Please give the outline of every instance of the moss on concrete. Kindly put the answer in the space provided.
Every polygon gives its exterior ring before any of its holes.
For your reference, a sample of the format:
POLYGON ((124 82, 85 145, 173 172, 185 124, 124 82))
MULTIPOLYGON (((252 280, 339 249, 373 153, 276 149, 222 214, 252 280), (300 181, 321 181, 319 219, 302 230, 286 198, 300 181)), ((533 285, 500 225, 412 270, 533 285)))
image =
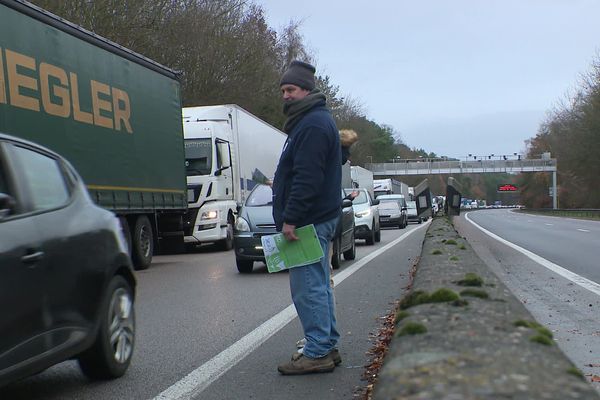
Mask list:
POLYGON ((478 287, 482 286, 484 282, 482 278, 478 275, 474 273, 466 273, 464 278, 456 282, 455 283, 460 286, 478 287))
POLYGON ((398 324, 401 321, 411 315, 407 312, 402 310, 397 312, 394 320, 394 324, 398 324))
POLYGON ((426 333, 427 332, 427 328, 422 324, 417 322, 408 322, 398 331, 397 336, 413 335, 426 333))
POLYGON ((429 301, 427 301, 431 303, 450 302, 455 301, 459 299, 459 295, 455 292, 450 289, 446 288, 441 288, 434 291, 429 297, 429 301))

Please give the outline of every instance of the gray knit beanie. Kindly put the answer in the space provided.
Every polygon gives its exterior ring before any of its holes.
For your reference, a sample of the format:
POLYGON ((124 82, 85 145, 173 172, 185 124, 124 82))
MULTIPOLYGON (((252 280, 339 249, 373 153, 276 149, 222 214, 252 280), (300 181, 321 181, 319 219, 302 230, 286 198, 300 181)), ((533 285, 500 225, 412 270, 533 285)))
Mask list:
POLYGON ((292 84, 300 87, 300 88, 312 91, 315 87, 315 79, 314 75, 316 70, 315 67, 307 63, 301 61, 295 60, 290 65, 282 77, 280 82, 280 86, 287 84, 292 84))

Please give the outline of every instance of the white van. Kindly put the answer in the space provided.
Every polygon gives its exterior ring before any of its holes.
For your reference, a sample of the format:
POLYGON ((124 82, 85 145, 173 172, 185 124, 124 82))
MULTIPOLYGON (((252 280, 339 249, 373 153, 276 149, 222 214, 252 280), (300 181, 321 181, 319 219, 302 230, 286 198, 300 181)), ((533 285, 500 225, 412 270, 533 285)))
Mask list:
POLYGON ((352 202, 355 218, 355 238, 361 239, 365 239, 368 245, 372 245, 381 240, 380 226, 378 205, 380 200, 376 199, 373 199, 367 189, 363 188, 351 189, 344 189, 345 194, 348 195, 357 190, 358 194, 352 202))

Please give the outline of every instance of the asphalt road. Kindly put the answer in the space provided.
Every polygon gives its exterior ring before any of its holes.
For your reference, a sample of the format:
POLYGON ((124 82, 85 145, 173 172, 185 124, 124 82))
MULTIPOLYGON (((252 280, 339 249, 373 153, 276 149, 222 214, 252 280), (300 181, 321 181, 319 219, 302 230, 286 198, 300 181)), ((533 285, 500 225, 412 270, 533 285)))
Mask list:
POLYGON ((600 241, 600 221, 555 217, 515 212, 507 209, 492 209, 468 213, 470 219, 484 228, 492 231, 497 235, 577 274, 600 284, 600 261, 599 257, 600 241))
MULTIPOLYGON (((464 236, 482 259, 523 303, 538 321, 553 331, 555 342, 585 375, 589 382, 593 376, 600 376, 600 263, 599 259, 600 237, 600 222, 556 217, 549 217, 519 213, 504 209, 469 212, 454 221, 460 234, 464 236), (485 233, 473 224, 469 220, 508 242, 503 242, 485 233), (527 256, 521 249, 531 252, 527 256)), ((600 392, 600 383, 591 383, 600 392)))
POLYGON ((80 372, 75 361, 65 362, 36 375, 0 389, 0 399, 169 399, 190 398, 203 399, 307 399, 350 399, 358 386, 364 386, 360 376, 369 357, 365 354, 372 345, 371 335, 377 331, 381 317, 391 309, 393 302, 401 297, 408 283, 409 271, 419 254, 426 229, 424 225, 411 225, 405 230, 389 229, 382 230, 382 241, 374 246, 367 246, 357 240, 357 260, 344 263, 336 273, 336 296, 339 329, 344 334, 340 346, 343 363, 333 373, 302 377, 284 377, 277 374, 276 365, 287 361, 295 349, 294 343, 303 336, 291 303, 287 273, 267 274, 266 267, 256 264, 253 274, 244 275, 237 273, 233 252, 218 252, 210 246, 202 247, 192 254, 156 257, 150 269, 137 272, 138 288, 136 308, 137 330, 137 344, 132 364, 124 378, 106 382, 90 382, 80 372))

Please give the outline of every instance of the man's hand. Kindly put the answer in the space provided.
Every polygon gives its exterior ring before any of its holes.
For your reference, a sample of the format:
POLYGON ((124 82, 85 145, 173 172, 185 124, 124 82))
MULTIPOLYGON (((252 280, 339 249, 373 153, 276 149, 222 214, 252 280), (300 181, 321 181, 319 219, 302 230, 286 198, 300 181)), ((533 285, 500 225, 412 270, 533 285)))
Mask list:
POLYGON ((294 241, 299 239, 298 238, 295 234, 295 225, 291 225, 283 222, 282 233, 286 239, 286 240, 290 241, 294 241))

